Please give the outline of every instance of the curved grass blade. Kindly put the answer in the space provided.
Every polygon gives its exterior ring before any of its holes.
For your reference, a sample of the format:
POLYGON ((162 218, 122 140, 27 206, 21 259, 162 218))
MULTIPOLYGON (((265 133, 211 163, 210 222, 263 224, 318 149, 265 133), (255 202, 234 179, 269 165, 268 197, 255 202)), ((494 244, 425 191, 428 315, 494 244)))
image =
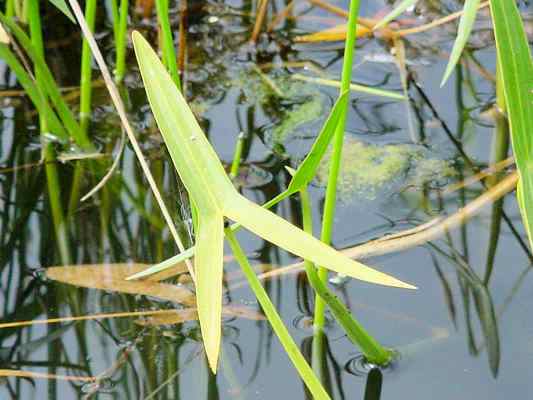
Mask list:
POLYGON ((456 39, 441 83, 442 87, 449 78, 458 62, 472 30, 476 18, 477 12, 480 2, 480 0, 466 0, 464 5, 463 14, 460 20, 456 39))
POLYGON ((372 28, 375 30, 382 28, 400 15, 409 8, 414 5, 419 1, 417 0, 404 0, 372 28))
POLYGON ((0 22, 7 27, 31 60, 36 68, 41 71, 42 83, 42 88, 49 97, 51 102, 56 109, 61 120, 71 136, 79 146, 86 148, 92 148, 92 144, 86 135, 82 132, 78 123, 71 110, 61 95, 59 88, 48 66, 43 58, 36 51, 30 39, 24 31, 13 21, 0 12, 0 22))
POLYGON ((530 245, 533 249, 533 240, 531 235, 533 230, 533 120, 531 111, 533 106, 533 67, 530 49, 522 20, 518 9, 514 1, 500 0, 491 0, 490 4, 496 41, 498 64, 502 80, 507 113, 510 125, 512 144, 520 177, 518 198, 524 224, 529 237, 530 245))
POLYGON ((194 255, 194 246, 162 262, 149 267, 142 271, 127 277, 126 280, 133 280, 145 277, 168 269, 190 258, 194 255))

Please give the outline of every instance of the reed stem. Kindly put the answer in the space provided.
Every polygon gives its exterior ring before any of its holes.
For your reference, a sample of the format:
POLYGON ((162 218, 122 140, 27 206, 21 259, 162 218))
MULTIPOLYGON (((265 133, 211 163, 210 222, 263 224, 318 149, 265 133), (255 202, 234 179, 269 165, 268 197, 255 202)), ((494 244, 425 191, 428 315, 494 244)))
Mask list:
MULTIPOLYGON (((378 365, 385 365, 389 363, 392 357, 392 352, 381 346, 363 327, 352 315, 350 311, 327 286, 320 278, 313 263, 305 260, 304 264, 307 277, 310 284, 318 297, 327 304, 333 315, 336 320, 346 333, 348 337, 354 344, 358 345, 364 355, 369 362, 378 365)), ((307 189, 302 189, 300 193, 302 212, 303 226, 303 230, 312 235, 313 233, 311 203, 307 189)), ((322 328, 315 331, 313 342, 313 366, 318 367, 319 363, 324 340, 323 337, 324 334, 322 328)))
MULTIPOLYGON (((331 244, 332 231, 335 214, 336 196, 338 178, 340 166, 346 121, 346 117, 348 109, 348 104, 346 104, 335 133, 327 186, 322 224, 321 239, 324 243, 331 244)), ((359 11, 359 0, 351 0, 350 4, 347 34, 345 45, 340 94, 349 90, 352 76, 352 67, 355 50, 357 19, 359 11)), ((325 303, 318 294, 315 299, 314 322, 315 330, 323 330, 325 322, 325 303)), ((327 280, 328 274, 326 269, 322 266, 318 268, 318 276, 324 284, 327 280)))
MULTIPOLYGON (((71 260, 68 237, 62 205, 61 206, 60 185, 56 164, 49 162, 55 160, 55 155, 50 143, 42 140, 42 156, 45 163, 45 171, 47 179, 48 194, 52 215, 54 228, 60 256, 62 264, 70 264, 71 260)), ((38 55, 44 58, 44 49, 39 4, 39 0, 29 0, 27 5, 30 24, 30 38, 33 46, 38 55)), ((39 116, 40 129, 41 135, 47 134, 49 126, 48 121, 48 114, 41 112, 39 116)), ((43 87, 43 75, 41 69, 36 67, 34 73, 37 87, 43 87)), ((44 110, 44 105, 47 101, 46 97, 42 91, 40 91, 41 106, 44 110)))
POLYGON ((181 90, 180 78, 178 69, 177 60, 169 18, 169 11, 168 0, 156 0, 156 8, 161 31, 161 36, 163 55, 163 62, 176 86, 181 90))
POLYGON ((238 176, 239 170, 241 164, 241 160, 244 146, 245 136, 244 132, 241 132, 238 136, 236 145, 235 150, 234 156, 229 174, 232 179, 236 178, 238 176))
MULTIPOLYGON (((92 54, 87 40, 84 37, 82 46, 81 67, 80 94, 80 128, 83 134, 87 134, 90 121, 91 113, 92 87, 92 68, 91 64, 92 60, 92 54)), ((85 17, 90 30, 94 33, 96 12, 96 0, 86 0, 85 17)))
POLYGON ((120 0, 120 8, 117 7, 117 0, 112 0, 113 8, 113 24, 116 53, 116 61, 114 74, 116 83, 121 83, 124 78, 126 70, 126 55, 127 33, 128 12, 129 4, 129 0, 120 0))

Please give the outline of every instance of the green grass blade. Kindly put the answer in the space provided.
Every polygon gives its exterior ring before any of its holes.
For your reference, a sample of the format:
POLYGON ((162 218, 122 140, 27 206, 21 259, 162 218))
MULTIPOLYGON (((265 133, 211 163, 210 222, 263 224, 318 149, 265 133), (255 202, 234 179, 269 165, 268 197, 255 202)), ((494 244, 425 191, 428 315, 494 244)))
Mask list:
POLYGON ((261 284, 232 231, 227 228, 226 236, 236 259, 240 265, 247 280, 274 331, 278 337, 287 354, 311 393, 314 399, 321 400, 326 400, 331 399, 301 353, 297 345, 290 335, 282 320, 261 284))
POLYGON ((41 70, 43 89, 49 97, 66 129, 79 146, 86 148, 91 148, 92 144, 87 137, 81 130, 72 112, 62 96, 58 86, 52 74, 45 61, 35 50, 30 39, 22 29, 13 21, 5 17, 4 13, 0 13, 0 22, 10 29, 11 32, 21 46, 34 64, 35 68, 41 70))
MULTIPOLYGON (((344 330, 348 337, 354 344, 358 345, 368 361, 374 364, 383 366, 388 364, 392 357, 392 352, 379 344, 352 315, 350 311, 338 298, 319 277, 316 267, 309 261, 305 259, 304 264, 308 280, 314 291, 328 306, 335 319, 344 330)), ((312 234, 313 230, 312 225, 312 214, 310 197, 306 188, 300 191, 303 227, 306 232, 312 234)))
POLYGON ((344 92, 337 100, 312 147, 310 151, 299 166, 297 170, 294 174, 286 190, 267 202, 263 207, 269 208, 299 191, 306 186, 312 181, 334 135, 339 120, 346 106, 349 94, 348 92, 344 92))
POLYGON ((502 77, 506 109, 510 125, 512 144, 520 177, 520 191, 519 196, 523 220, 529 237, 530 245, 533 249, 533 240, 531 234, 533 230, 533 122, 532 114, 533 100, 533 68, 530 49, 521 16, 515 2, 506 0, 491 0, 490 4, 495 34, 498 60, 502 77))
MULTIPOLYGON (((352 83, 348 86, 350 90, 353 91, 371 95, 389 98, 395 100, 406 100, 406 98, 403 94, 383 89, 378 89, 365 86, 357 84, 352 83)), ((291 78, 298 80, 331 87, 335 87, 340 88, 342 83, 336 80, 306 76, 301 74, 293 74, 291 78)))
POLYGON ((386 25, 390 22, 395 19, 410 7, 416 4, 419 0, 403 0, 388 14, 377 24, 373 28, 373 30, 379 29, 386 25))
POLYGON ((168 4, 169 0, 155 0, 158 18, 160 24, 162 35, 163 59, 173 81, 180 90, 181 88, 180 78, 177 64, 177 60, 169 18, 169 6, 168 4))
POLYGON ((465 46, 468 40, 475 21, 480 0, 466 0, 464 5, 463 14, 460 21, 456 38, 441 84, 442 87, 444 85, 452 73, 459 60, 465 46))
POLYGON ((132 275, 126 278, 126 280, 133 280, 142 278, 165 270, 170 268, 190 258, 194 255, 194 247, 192 247, 177 255, 165 260, 160 263, 154 265, 142 271, 132 275))
POLYGON ((224 239, 223 216, 218 213, 206 214, 201 212, 199 216, 198 231, 196 237, 196 253, 195 264, 197 305, 198 313, 204 345, 209 364, 213 372, 216 372, 218 359, 220 351, 221 333, 222 299, 223 259, 223 247, 224 239))
POLYGON ((390 276, 347 258, 339 252, 298 228, 277 215, 240 196, 224 207, 224 214, 259 236, 284 249, 316 264, 321 265, 332 271, 343 274, 359 280, 386 286, 415 289, 415 287, 390 276))
POLYGON ((76 24, 76 21, 65 1, 66 0, 48 0, 57 8, 75 24, 76 24))
POLYGON ((69 139, 66 131, 47 101, 43 102, 40 91, 29 74, 8 47, 7 45, 0 43, 0 58, 6 63, 16 76, 18 81, 23 88, 25 92, 31 100, 39 113, 40 114, 44 114, 48 116, 49 129, 52 134, 63 140, 69 139))

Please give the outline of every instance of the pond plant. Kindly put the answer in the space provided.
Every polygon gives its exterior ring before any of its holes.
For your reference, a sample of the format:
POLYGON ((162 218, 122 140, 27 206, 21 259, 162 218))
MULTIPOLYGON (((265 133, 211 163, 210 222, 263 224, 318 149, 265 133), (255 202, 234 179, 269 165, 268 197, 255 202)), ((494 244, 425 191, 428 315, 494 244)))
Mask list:
MULTIPOLYGON (((401 60, 403 33, 390 27, 404 11, 416 5, 417 0, 403 0, 385 17, 370 22, 359 16, 360 0, 350 0, 347 12, 321 1, 314 2, 348 17, 346 24, 308 38, 304 41, 344 39, 340 83, 330 79, 295 77, 306 82, 328 83, 339 87, 338 96, 308 152, 294 170, 287 167, 291 179, 282 191, 260 206, 238 192, 234 184, 246 146, 245 134, 240 134, 229 176, 187 101, 171 25, 169 0, 155 0, 162 60, 140 31, 132 31, 131 38, 139 70, 150 107, 180 182, 185 188, 192 221, 190 242, 174 225, 175 216, 167 208, 147 163, 125 110, 126 95, 120 90, 127 74, 128 12, 131 5, 127 0, 110 0, 115 51, 112 77, 94 38, 95 23, 99 5, 96 0, 86 0, 84 13, 76 0, 53 0, 49 1, 82 29, 83 41, 80 63, 80 90, 77 116, 67 102, 46 61, 42 32, 41 3, 36 0, 7 0, 5 12, 0 12, 0 56, 13 72, 37 111, 49 200, 60 258, 64 265, 74 264, 65 223, 80 200, 79 189, 80 166, 76 167, 67 209, 63 207, 61 184, 55 163, 58 159, 56 142, 88 154, 96 150, 90 136, 94 84, 92 62, 98 65, 122 124, 163 215, 165 223, 181 253, 154 265, 119 268, 111 286, 101 282, 91 287, 157 296, 172 301, 178 299, 190 308, 180 322, 197 317, 209 368, 216 374, 220 357, 224 313, 237 312, 223 305, 224 283, 224 241, 228 243, 235 259, 276 335, 313 398, 330 399, 321 371, 327 346, 325 334, 327 309, 349 339, 362 353, 366 363, 385 369, 397 358, 397 350, 384 346, 368 332, 330 287, 328 277, 331 272, 374 284, 406 289, 416 289, 412 285, 354 260, 358 250, 339 252, 332 247, 351 90, 357 90, 408 104, 405 60, 401 60), (307 279, 315 297, 312 315, 313 331, 311 361, 304 357, 240 244, 236 233, 242 228, 301 258, 307 279), (404 95, 371 88, 354 87, 352 76, 356 59, 356 38, 371 35, 379 31, 395 49, 403 75, 404 95), (162 286, 144 286, 161 273, 166 280, 186 270, 175 266, 185 263, 195 293, 178 289, 170 296, 161 296, 162 286), (313 236, 313 221, 308 189, 320 172, 325 189, 319 240, 313 236), (303 229, 270 211, 276 204, 298 196, 303 229), (29 30, 19 23, 27 19, 29 30)), ((511 140, 517 172, 488 188, 489 195, 474 200, 454 219, 436 221, 442 229, 436 232, 432 226, 420 227, 421 232, 405 232, 412 243, 405 243, 406 237, 382 238, 368 244, 359 254, 381 254, 428 242, 438 235, 443 235, 488 202, 498 200, 517 185, 517 199, 530 246, 533 247, 533 170, 531 156, 533 149, 533 66, 530 48, 520 13, 515 1, 499 0, 465 0, 457 34, 442 80, 443 86, 458 68, 480 9, 489 6, 496 44, 496 102, 500 132, 511 140)), ((494 376, 498 372, 500 355, 496 315, 487 287, 492 274, 492 263, 481 278, 461 265, 460 257, 455 257, 466 293, 472 293, 489 353, 489 363, 494 376)), ((269 0, 263 0, 257 3, 257 16, 249 45, 257 47, 269 0)), ((316 118, 304 107, 301 115, 288 113, 286 124, 299 127, 316 118)), ((105 194, 107 182, 115 171, 116 163, 90 195, 101 189, 105 194)), ((48 272, 49 279, 71 282, 76 278, 61 278, 62 272, 51 268, 48 272)), ((277 18, 288 15, 295 4, 290 2, 277 18)), ((87 167, 94 173, 101 173, 97 165, 90 162, 87 167)), ((274 82, 258 73, 280 96, 274 82)), ((313 113, 322 107, 319 103, 313 103, 313 113)), ((379 156, 371 155, 371 160, 380 163, 379 156)), ((6 376, 23 376, 3 371, 6 376)), ((402 165, 408 164, 402 154, 402 165)), ((124 149, 124 135, 120 152, 124 149)))

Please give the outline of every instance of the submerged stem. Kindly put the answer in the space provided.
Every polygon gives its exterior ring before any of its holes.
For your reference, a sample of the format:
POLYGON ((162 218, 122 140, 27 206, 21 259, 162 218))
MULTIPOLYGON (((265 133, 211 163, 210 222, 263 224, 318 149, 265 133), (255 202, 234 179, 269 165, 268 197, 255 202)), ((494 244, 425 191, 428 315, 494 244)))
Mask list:
MULTIPOLYGON (((309 282, 316 294, 323 302, 327 304, 336 320, 342 327, 351 341, 359 347, 368 361, 374 364, 383 366, 389 363, 392 357, 392 353, 377 342, 351 314, 347 307, 329 289, 320 278, 314 265, 308 261, 304 261, 305 270, 309 282)), ((302 189, 300 193, 302 209, 303 225, 304 230, 312 235, 312 216, 309 195, 306 189, 302 189)), ((315 360, 315 349, 319 352, 323 345, 323 329, 315 329, 313 344, 313 366, 320 365, 315 360)))

